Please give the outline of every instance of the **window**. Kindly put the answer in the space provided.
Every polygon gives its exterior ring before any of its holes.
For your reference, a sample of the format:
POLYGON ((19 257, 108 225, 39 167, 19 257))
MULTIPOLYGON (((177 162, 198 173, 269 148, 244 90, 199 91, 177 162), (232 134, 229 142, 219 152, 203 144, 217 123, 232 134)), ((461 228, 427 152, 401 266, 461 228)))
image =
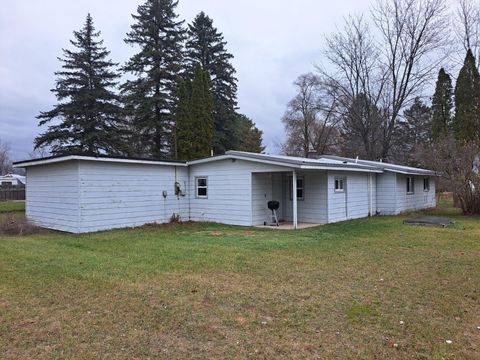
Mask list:
POLYGON ((407 194, 413 194, 414 192, 414 178, 412 176, 408 176, 406 179, 406 190, 407 194))
POLYGON ((430 191, 430 187, 429 178, 424 178, 423 181, 423 190, 426 192, 430 191))
POLYGON ((345 180, 346 180, 345 178, 341 178, 337 177, 334 182, 334 188, 335 192, 344 192, 345 180))
POLYGON ((196 186, 196 197, 199 198, 207 198, 208 196, 208 186, 207 177, 197 177, 195 178, 196 186))
MULTIPOLYGON (((297 200, 304 200, 304 177, 302 176, 297 176, 297 200)), ((294 178, 290 177, 289 190, 290 198, 291 202, 293 199, 292 195, 293 179, 294 178)))

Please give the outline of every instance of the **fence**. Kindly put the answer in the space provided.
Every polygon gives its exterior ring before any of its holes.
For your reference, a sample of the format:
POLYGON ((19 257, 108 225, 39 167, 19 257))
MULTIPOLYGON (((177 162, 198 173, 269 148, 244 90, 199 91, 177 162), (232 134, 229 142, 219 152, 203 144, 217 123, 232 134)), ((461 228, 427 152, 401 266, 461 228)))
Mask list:
POLYGON ((0 201, 26 200, 25 199, 25 189, 24 187, 4 186, 0 186, 0 201))

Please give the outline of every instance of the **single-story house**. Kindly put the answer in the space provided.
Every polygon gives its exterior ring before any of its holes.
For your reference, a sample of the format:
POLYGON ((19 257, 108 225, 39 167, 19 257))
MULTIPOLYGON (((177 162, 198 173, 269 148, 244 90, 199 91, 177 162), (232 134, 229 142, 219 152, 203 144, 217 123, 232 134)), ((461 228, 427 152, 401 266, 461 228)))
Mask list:
POLYGON ((0 186, 24 186, 26 183, 26 177, 21 175, 10 173, 7 174, 2 176, 0 176, 0 186))
POLYGON ((30 160, 15 163, 14 167, 26 169, 27 176, 26 197, 26 215, 30 222, 44 227, 76 233, 137 226, 149 223, 165 223, 176 217, 184 221, 210 221, 232 225, 255 226, 271 222, 271 210, 266 206, 269 200, 279 201, 278 217, 281 221, 290 222, 295 229, 300 223, 324 224, 375 215, 392 214, 436 206, 434 171, 378 162, 332 156, 322 156, 316 159, 229 151, 224 155, 211 157, 188 162, 116 157, 71 155, 30 160))

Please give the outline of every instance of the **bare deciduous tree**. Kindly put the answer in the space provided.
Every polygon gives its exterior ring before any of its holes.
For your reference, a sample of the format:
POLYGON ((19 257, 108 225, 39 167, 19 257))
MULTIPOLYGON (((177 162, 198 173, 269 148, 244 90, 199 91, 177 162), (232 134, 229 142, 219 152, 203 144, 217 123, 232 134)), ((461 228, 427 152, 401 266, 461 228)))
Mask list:
POLYGON ((337 100, 334 94, 329 92, 329 88, 325 86, 321 78, 313 74, 309 73, 300 76, 294 83, 297 93, 293 99, 288 103, 287 110, 282 120, 284 124, 287 134, 287 140, 282 146, 282 152, 291 155, 295 155, 308 157, 311 150, 319 155, 328 152, 333 144, 332 139, 333 135, 337 134, 336 129, 339 119, 336 112, 337 100))
POLYGON ((7 143, 3 143, 0 139, 0 175, 3 175, 12 171, 12 163, 10 157, 10 147, 7 143))
POLYGON ((322 76, 327 80, 327 84, 331 92, 335 94, 339 104, 338 109, 343 119, 342 132, 345 139, 344 155, 351 156, 360 156, 371 159, 375 159, 381 154, 382 136, 382 122, 378 106, 381 99, 385 83, 385 77, 379 62, 379 51, 366 21, 360 16, 347 18, 342 29, 327 38, 327 45, 324 53, 330 66, 326 67, 317 67, 322 76))
MULTIPOLYGON (((322 77, 327 78, 332 91, 336 93, 344 115, 343 134, 356 134, 359 138, 355 141, 346 137, 345 142, 350 142, 359 146, 357 153, 349 156, 365 154, 370 158, 390 158, 394 141, 394 137, 405 108, 411 104, 416 96, 421 96, 424 88, 432 82, 445 56, 444 50, 448 42, 446 31, 448 25, 445 0, 377 0, 372 12, 374 31, 370 30, 368 22, 362 17, 348 17, 343 27, 336 33, 328 37, 325 54, 328 64, 318 68, 322 77)), ((354 151, 353 147, 348 151, 354 151)))
POLYGON ((372 13, 375 25, 381 36, 380 44, 384 50, 380 60, 384 68, 386 81, 383 93, 383 105, 385 122, 382 152, 382 157, 387 158, 390 152, 395 128, 404 108, 433 80, 434 76, 443 60, 442 51, 449 41, 446 32, 448 24, 446 14, 445 0, 378 0, 372 13))
MULTIPOLYGON (((478 62, 479 61, 480 51, 480 2, 473 0, 458 0, 458 7, 455 22, 455 31, 460 44, 461 44, 466 52, 470 48, 478 62)), ((461 59, 463 60, 464 53, 462 51, 461 59)))

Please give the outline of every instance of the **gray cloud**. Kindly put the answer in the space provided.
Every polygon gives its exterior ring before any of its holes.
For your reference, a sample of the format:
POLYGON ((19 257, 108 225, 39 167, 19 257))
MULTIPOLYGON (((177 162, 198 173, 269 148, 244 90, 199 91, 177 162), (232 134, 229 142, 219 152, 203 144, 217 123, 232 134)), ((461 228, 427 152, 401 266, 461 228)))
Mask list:
MULTIPOLYGON (((269 152, 276 152, 274 143, 282 140, 284 136, 281 119, 287 102, 293 95, 292 83, 300 73, 312 71, 314 63, 321 61, 321 50, 324 34, 334 31, 335 25, 341 22, 343 16, 368 10, 369 0, 344 0, 333 2, 313 0, 246 0, 240 1, 210 0, 180 0, 178 11, 182 19, 190 22, 201 9, 214 19, 215 25, 224 34, 229 50, 235 57, 234 62, 239 82, 239 103, 240 111, 251 117, 264 132, 264 140, 269 152)), ((2 10, 0 14, 0 140, 10 142, 14 159, 24 159, 32 149, 33 138, 41 131, 35 118, 41 110, 48 110, 55 103, 55 99, 49 90, 54 86, 54 73, 61 66, 56 57, 61 56, 61 49, 69 46, 73 31, 81 27, 88 12, 92 13, 96 28, 100 30, 113 60, 123 64, 135 50, 124 44, 123 40, 132 22, 131 15, 143 0, 71 0, 25 1, 7 0, 2 2, 2 10)))

